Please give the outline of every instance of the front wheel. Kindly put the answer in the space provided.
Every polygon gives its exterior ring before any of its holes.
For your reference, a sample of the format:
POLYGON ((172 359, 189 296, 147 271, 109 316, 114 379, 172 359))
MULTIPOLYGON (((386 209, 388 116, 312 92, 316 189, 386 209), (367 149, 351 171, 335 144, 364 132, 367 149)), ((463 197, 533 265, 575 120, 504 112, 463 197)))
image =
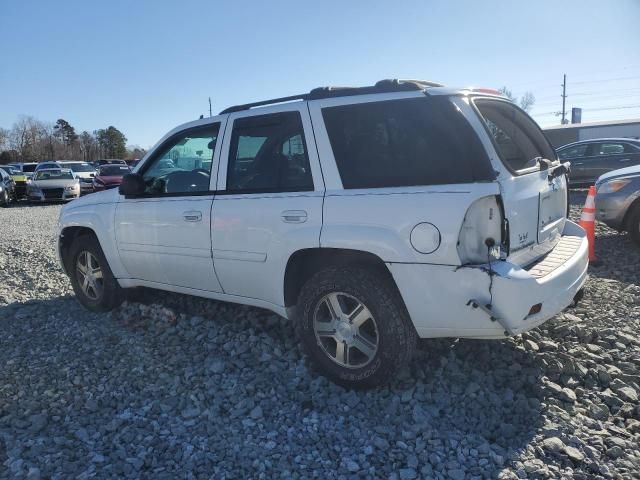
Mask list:
POLYGON ((415 348, 417 335, 399 294, 384 274, 372 268, 355 267, 330 267, 317 273, 308 280, 302 289, 298 302, 296 325, 301 342, 310 360, 319 371, 337 383, 348 387, 367 388, 385 384, 409 361, 415 348))
POLYGON ((9 205, 10 200, 8 192, 6 189, 3 189, 3 191, 1 195, 0 194, 1 201, 2 199, 1 203, 3 207, 8 207, 9 205))
POLYGON ((102 250, 96 238, 92 235, 81 235, 75 239, 71 247, 67 264, 67 268, 71 281, 73 289, 79 302, 90 311, 103 312, 111 310, 121 304, 123 300, 123 291, 112 273, 102 250))

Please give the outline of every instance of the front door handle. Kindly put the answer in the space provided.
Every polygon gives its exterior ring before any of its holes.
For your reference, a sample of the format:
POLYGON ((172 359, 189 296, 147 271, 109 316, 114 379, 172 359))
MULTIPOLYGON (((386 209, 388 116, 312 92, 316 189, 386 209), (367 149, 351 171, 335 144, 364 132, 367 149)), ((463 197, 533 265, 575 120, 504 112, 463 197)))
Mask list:
POLYGON ((573 165, 583 165, 583 162, 574 162, 573 165))
POLYGON ((185 211, 187 212, 183 212, 183 219, 188 222, 198 222, 202 220, 202 212, 198 211, 185 211))
POLYGON ((288 223, 302 223, 306 222, 307 218, 307 212, 303 210, 284 210, 281 215, 283 222, 288 223))
POLYGON ((626 159, 621 159, 618 161, 623 162, 628 162, 632 160, 629 158, 624 158, 626 159))

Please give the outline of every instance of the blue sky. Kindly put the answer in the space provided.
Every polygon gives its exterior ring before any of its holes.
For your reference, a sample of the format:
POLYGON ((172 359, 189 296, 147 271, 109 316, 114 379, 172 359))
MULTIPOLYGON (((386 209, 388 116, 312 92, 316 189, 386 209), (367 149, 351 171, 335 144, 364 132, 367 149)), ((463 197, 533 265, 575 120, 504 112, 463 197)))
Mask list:
POLYGON ((542 126, 558 123, 562 74, 568 74, 568 107, 583 106, 583 121, 640 117, 640 0, 627 0, 447 1, 271 1, 267 2, 195 0, 169 1, 121 1, 97 2, 74 0, 52 1, 2 0, 0 6, 0 127, 10 128, 19 115, 31 115, 46 122, 65 117, 79 132, 114 125, 125 133, 130 143, 149 148, 170 128, 208 113, 207 97, 212 96, 214 113, 233 104, 303 92, 320 85, 366 85, 382 78, 418 78, 434 80, 453 86, 508 86, 516 96, 531 90, 538 100, 532 114, 542 126))

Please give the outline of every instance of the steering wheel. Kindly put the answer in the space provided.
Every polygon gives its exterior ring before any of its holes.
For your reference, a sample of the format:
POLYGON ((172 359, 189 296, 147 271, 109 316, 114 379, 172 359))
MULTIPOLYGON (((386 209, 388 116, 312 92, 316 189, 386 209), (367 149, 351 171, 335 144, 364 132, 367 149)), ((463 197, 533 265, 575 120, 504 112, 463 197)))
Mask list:
POLYGON ((195 168, 197 169, 193 169, 192 172, 197 173, 202 173, 210 177, 210 172, 207 170, 203 168, 195 168))

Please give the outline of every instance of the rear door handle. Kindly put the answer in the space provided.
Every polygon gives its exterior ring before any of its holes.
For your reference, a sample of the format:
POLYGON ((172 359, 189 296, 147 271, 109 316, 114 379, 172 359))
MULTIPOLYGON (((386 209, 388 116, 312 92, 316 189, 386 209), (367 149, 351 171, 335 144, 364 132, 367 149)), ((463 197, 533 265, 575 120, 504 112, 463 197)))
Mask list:
POLYGON ((303 210, 284 210, 281 215, 283 222, 288 223, 302 223, 306 222, 307 218, 307 212, 303 210))
POLYGON ((623 162, 627 162, 632 160, 629 158, 624 158, 626 159, 621 159, 618 161, 623 162))
POLYGON ((574 162, 573 165, 583 165, 583 162, 574 162))
POLYGON ((198 211, 185 211, 187 212, 183 212, 183 219, 188 222, 198 222, 202 220, 202 212, 198 211))

